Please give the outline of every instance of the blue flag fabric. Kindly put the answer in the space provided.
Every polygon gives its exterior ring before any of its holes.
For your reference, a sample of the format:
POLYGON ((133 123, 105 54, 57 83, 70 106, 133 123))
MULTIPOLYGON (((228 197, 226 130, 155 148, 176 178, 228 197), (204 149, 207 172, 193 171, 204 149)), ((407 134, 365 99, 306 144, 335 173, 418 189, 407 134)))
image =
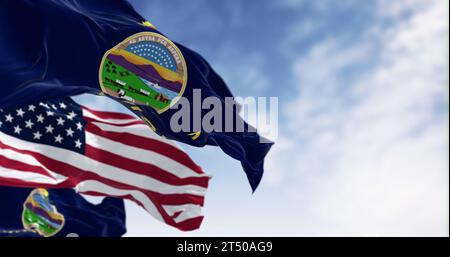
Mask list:
MULTIPOLYGON (((0 96, 0 107, 18 105, 84 93, 104 94, 122 103, 148 123, 155 132, 168 138, 195 146, 214 145, 219 146, 225 153, 241 162, 251 186, 254 191, 262 178, 264 158, 273 143, 260 143, 265 141, 240 118, 237 112, 238 107, 225 104, 225 98, 234 96, 223 80, 199 54, 180 44, 174 43, 165 37, 152 25, 139 15, 127 1, 121 0, 112 1, 102 0, 29 0, 25 1, 3 0, 0 4, 0 76, 2 80, 2 92, 0 96), (231 111, 234 120, 244 123, 244 132, 225 132, 225 125, 212 132, 192 126, 186 131, 173 131, 170 126, 171 117, 178 111, 174 107, 182 96, 192 101, 195 89, 201 90, 201 100, 211 96, 220 98, 221 112, 231 111)), ((190 108, 189 122, 193 125, 194 108, 190 108)), ((202 118, 209 110, 201 110, 202 118)))
MULTIPOLYGON (((63 217, 65 221, 54 236, 59 237, 73 236, 88 237, 97 237, 101 236, 106 237, 117 237, 122 236, 126 232, 124 203, 122 199, 106 197, 101 203, 96 205, 90 203, 72 189, 47 189, 49 201, 63 217)), ((0 236, 21 237, 38 237, 43 236, 33 230, 25 230, 22 218, 24 214, 25 203, 33 189, 29 188, 24 188, 6 187, 0 186, 0 203, 2 207, 0 214, 0 236)))

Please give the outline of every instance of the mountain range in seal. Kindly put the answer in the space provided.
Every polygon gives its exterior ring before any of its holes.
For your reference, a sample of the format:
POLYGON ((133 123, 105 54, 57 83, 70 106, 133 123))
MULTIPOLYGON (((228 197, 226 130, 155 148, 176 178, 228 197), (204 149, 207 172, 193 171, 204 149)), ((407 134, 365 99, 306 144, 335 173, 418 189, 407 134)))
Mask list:
MULTIPOLYGON (((182 84, 177 81, 171 81, 167 80, 161 76, 157 69, 151 64, 136 64, 131 61, 124 56, 119 54, 110 53, 106 58, 121 66, 140 77, 148 81, 154 82, 159 84, 160 86, 175 92, 177 93, 182 90, 182 84)), ((131 55, 133 53, 126 52, 131 55)))

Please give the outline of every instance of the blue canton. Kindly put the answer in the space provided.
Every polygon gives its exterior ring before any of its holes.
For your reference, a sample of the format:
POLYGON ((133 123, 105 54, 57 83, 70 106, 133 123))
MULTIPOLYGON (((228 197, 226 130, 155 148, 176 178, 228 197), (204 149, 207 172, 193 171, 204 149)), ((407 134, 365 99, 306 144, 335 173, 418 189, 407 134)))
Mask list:
POLYGON ((59 99, 50 101, 42 102, 15 107, 9 107, 0 109, 0 131, 11 136, 28 141, 62 148, 83 154, 85 151, 85 127, 86 121, 83 119, 81 107, 75 103, 70 99, 59 99))

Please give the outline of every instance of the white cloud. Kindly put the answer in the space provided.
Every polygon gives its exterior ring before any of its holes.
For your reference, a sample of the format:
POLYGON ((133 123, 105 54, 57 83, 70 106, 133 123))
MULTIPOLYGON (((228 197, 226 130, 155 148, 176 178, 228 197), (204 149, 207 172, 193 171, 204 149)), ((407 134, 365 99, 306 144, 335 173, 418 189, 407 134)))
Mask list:
POLYGON ((290 200, 309 222, 299 222, 299 232, 307 234, 360 235, 448 235, 448 174, 448 11, 448 1, 405 1, 400 2, 379 1, 375 23, 366 33, 355 38, 353 44, 343 43, 338 39, 328 39, 312 48, 307 55, 298 59, 293 68, 299 86, 298 97, 286 105, 283 113, 287 113, 288 124, 286 133, 275 146, 268 160, 265 183, 282 186, 290 196, 290 200))
POLYGON ((133 115, 133 113, 125 107, 118 102, 108 97, 90 94, 81 94, 83 95, 74 96, 73 99, 77 102, 82 105, 86 105, 88 107, 92 109, 103 111, 120 112, 131 114, 133 115))
MULTIPOLYGON (((135 203, 127 203, 127 218, 129 234, 174 235, 364 235, 448 235, 448 146, 448 68, 448 1, 422 1, 416 0, 388 1, 380 0, 377 5, 376 16, 377 22, 362 35, 355 36, 351 43, 340 38, 328 39, 314 46, 305 56, 299 57, 293 66, 293 74, 298 84, 298 92, 293 92, 296 98, 283 106, 280 112, 288 121, 267 160, 263 184, 253 196, 249 194, 244 174, 236 161, 222 157, 222 153, 216 148, 189 149, 194 159, 215 176, 210 187, 205 208, 206 220, 201 230, 187 234, 179 232, 153 220, 135 203)), ((245 66, 256 66, 253 72, 242 71, 229 65, 219 67, 219 72, 233 84, 268 87, 268 76, 258 73, 266 64, 263 56, 251 53, 249 59, 240 59, 241 51, 230 53, 230 49, 224 49, 216 62, 230 63, 234 60, 244 61, 245 66)), ((92 97, 84 99, 100 109, 123 108, 104 98, 92 97)), ((307 37, 315 25, 310 23, 302 29, 307 37)), ((318 10, 325 7, 325 1, 318 1, 318 10)), ((286 99, 280 99, 281 105, 286 99)))
POLYGON ((291 8, 300 8, 305 6, 309 6, 314 8, 317 11, 322 11, 339 6, 339 8, 346 8, 351 7, 361 1, 355 0, 343 0, 339 1, 327 0, 318 0, 314 1, 300 0, 283 0, 278 3, 280 7, 291 8))
POLYGON ((235 47, 234 44, 224 43, 218 51, 217 59, 212 64, 220 75, 226 80, 227 84, 232 85, 236 88, 245 90, 245 92, 234 92, 235 95, 242 95, 251 92, 253 96, 256 93, 268 88, 269 84, 269 79, 263 71, 267 61, 265 56, 261 53, 257 52, 243 52, 243 50, 235 47))

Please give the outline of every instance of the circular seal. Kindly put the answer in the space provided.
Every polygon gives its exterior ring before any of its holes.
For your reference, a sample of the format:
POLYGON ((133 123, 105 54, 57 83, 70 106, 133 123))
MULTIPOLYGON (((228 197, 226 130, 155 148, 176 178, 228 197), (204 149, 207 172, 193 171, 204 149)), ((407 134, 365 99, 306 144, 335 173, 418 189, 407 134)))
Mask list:
POLYGON ((159 113, 164 112, 176 103, 182 95, 185 89, 187 81, 187 72, 185 60, 181 52, 175 44, 165 37, 157 33, 151 32, 141 32, 129 37, 105 53, 102 59, 99 74, 99 79, 102 91, 111 96, 130 103, 146 105, 152 107, 159 113))
POLYGON ((29 195, 23 204, 22 221, 25 230, 30 231, 36 232, 45 237, 49 237, 54 235, 60 231, 64 227, 65 219, 63 215, 59 213, 56 207, 51 204, 49 197, 49 193, 46 189, 42 188, 38 188, 31 191, 29 195))

